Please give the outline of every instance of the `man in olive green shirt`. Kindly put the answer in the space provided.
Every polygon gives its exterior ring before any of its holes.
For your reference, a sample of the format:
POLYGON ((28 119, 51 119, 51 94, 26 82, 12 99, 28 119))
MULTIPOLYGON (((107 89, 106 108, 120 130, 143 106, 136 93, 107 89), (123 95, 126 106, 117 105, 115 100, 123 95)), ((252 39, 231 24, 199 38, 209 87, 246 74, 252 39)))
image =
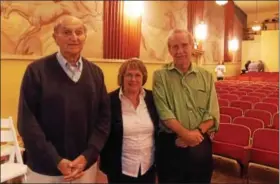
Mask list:
POLYGON ((191 34, 184 30, 178 29, 174 29, 171 33, 168 39, 168 49, 170 54, 173 58, 173 62, 164 66, 164 68, 159 70, 154 73, 153 88, 153 93, 155 102, 160 118, 162 121, 157 150, 157 162, 159 182, 182 183, 197 183, 201 182, 210 184, 213 170, 212 161, 212 145, 209 133, 218 130, 219 124, 219 107, 213 78, 211 74, 207 71, 191 64, 191 59, 194 43, 191 34))

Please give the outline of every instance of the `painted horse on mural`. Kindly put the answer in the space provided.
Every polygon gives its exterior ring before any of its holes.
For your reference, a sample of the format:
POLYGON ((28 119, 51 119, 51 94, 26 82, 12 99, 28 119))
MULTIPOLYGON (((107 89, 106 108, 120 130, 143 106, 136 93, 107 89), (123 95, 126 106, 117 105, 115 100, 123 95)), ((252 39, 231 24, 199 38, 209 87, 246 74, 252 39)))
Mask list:
POLYGON ((17 13, 22 17, 29 22, 30 26, 26 29, 24 33, 20 36, 16 45, 15 52, 17 54, 25 54, 23 55, 29 54, 25 47, 26 47, 26 42, 29 40, 45 26, 55 22, 59 17, 66 15, 73 15, 83 20, 88 16, 94 17, 95 16, 89 8, 81 1, 54 1, 34 1, 31 3, 27 3, 16 1, 1 1, 1 14, 5 19, 9 19, 11 13, 17 13))

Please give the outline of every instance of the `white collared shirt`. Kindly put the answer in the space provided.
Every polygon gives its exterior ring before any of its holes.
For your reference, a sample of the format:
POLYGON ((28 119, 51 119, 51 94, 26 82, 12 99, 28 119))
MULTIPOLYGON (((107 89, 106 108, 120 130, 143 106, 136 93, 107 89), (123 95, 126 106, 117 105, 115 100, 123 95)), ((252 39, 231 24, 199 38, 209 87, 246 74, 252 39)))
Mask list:
POLYGON ((121 101, 122 116, 123 122, 123 135, 122 158, 122 173, 128 176, 134 177, 138 177, 139 169, 141 167, 141 175, 145 174, 150 168, 154 162, 154 127, 146 105, 145 100, 144 102, 145 92, 143 88, 140 94, 140 100, 139 104, 136 109, 134 107, 132 103, 123 93, 121 89, 120 90, 119 97, 121 101))
POLYGON ((60 65, 63 69, 69 78, 75 82, 77 82, 80 78, 82 72, 83 66, 82 58, 80 57, 78 61, 75 66, 70 65, 60 52, 58 52, 56 56, 58 61, 60 65))

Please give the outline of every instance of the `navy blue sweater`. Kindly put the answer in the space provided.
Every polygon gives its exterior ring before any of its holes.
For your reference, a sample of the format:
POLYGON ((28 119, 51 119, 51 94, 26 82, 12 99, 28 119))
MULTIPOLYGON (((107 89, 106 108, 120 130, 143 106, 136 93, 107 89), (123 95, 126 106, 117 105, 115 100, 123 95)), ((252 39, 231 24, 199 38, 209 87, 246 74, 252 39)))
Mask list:
POLYGON ((33 62, 27 68, 22 81, 19 103, 18 116, 18 128, 26 149, 27 161, 27 165, 34 171, 42 174, 54 176, 61 175, 60 171, 56 167, 62 158, 73 160, 78 156, 83 154, 88 162, 86 169, 96 162, 100 152, 108 136, 110 127, 110 107, 109 100, 104 82, 103 74, 100 68, 92 63, 83 58, 83 69, 79 81, 74 83, 67 75, 57 61, 56 53, 33 62))

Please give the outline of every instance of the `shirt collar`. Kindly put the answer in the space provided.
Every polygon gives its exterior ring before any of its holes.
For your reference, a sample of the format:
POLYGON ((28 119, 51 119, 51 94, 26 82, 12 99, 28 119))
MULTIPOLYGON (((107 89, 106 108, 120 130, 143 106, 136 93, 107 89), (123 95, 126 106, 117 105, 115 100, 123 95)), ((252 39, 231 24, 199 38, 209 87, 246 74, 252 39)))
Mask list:
MULTIPOLYGON (((193 66, 195 65, 191 63, 190 67, 187 73, 193 73, 191 72, 197 73, 198 71, 197 67, 195 66, 193 66)), ((174 62, 170 62, 172 63, 167 64, 167 69, 169 70, 173 70, 174 69, 179 70, 175 68, 174 62)))
MULTIPOLYGON (((139 96, 144 98, 146 95, 146 91, 143 89, 145 88, 141 88, 140 94, 141 95, 139 96)), ((120 99, 124 96, 122 88, 124 87, 120 87, 119 93, 119 97, 120 99)))
MULTIPOLYGON (((60 51, 58 53, 57 51, 57 56, 58 62, 62 65, 66 67, 70 66, 69 65, 68 61, 64 58, 60 51)), ((82 57, 80 56, 77 63, 76 62, 76 67, 79 69, 81 69, 82 63, 82 57)))

